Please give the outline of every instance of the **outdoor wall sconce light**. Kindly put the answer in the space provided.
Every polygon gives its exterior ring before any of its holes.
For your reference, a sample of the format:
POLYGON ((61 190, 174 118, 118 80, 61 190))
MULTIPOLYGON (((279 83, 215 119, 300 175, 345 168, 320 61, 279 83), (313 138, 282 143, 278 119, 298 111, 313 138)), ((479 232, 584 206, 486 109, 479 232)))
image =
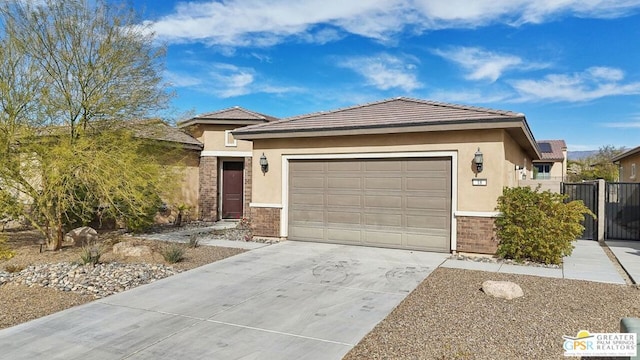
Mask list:
POLYGON ((263 153, 260 158, 259 162, 263 173, 264 175, 268 170, 268 162, 267 158, 263 151, 263 153))
POLYGON ((478 149, 476 153, 475 151, 474 161, 476 168, 476 172, 478 173, 482 172, 483 168, 483 155, 479 148, 478 149))

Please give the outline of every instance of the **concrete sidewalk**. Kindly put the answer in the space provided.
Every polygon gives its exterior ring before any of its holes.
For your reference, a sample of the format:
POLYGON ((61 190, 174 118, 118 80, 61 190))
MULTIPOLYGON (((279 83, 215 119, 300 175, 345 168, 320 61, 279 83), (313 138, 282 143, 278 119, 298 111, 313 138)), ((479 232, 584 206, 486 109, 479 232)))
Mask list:
POLYGON ((609 240, 605 242, 609 248, 614 254, 631 279, 637 285, 640 281, 640 241, 613 240, 609 240))
POLYGON ((448 254, 298 242, 285 242, 260 248, 112 296, 0 331, 1 358, 16 360, 25 359, 303 359, 340 359, 383 319, 420 283, 447 258, 448 254))
POLYGON ((618 284, 626 284, 626 282, 597 241, 585 240, 578 240, 575 245, 572 255, 564 258, 562 268, 550 268, 486 262, 479 262, 463 260, 448 259, 440 266, 444 267, 495 272, 529 275, 545 277, 561 278, 618 284))
POLYGON ((236 241, 214 238, 204 235, 212 232, 216 230, 221 230, 232 229, 236 227, 239 222, 230 220, 222 220, 208 226, 192 227, 177 228, 173 231, 145 234, 141 234, 136 237, 152 240, 183 243, 188 243, 191 236, 195 234, 200 235, 198 239, 200 245, 215 246, 235 248, 240 248, 250 250, 260 248, 269 244, 249 241, 236 241))

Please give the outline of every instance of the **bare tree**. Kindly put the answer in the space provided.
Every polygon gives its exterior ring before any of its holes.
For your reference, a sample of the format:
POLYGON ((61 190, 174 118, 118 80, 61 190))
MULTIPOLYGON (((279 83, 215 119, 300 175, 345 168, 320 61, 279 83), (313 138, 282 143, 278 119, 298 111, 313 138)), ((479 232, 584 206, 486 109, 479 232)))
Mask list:
POLYGON ((164 49, 155 45, 151 31, 139 24, 133 11, 121 6, 116 7, 103 0, 45 0, 36 2, 2 2, 0 6, 0 114, 0 153, 3 163, 0 167, 0 211, 28 218, 47 238, 50 249, 60 248, 66 225, 89 219, 99 206, 114 216, 124 216, 131 225, 143 224, 159 201, 164 186, 170 173, 161 167, 149 145, 133 137, 127 129, 127 121, 141 118, 162 109, 168 102, 169 96, 162 83, 164 49))

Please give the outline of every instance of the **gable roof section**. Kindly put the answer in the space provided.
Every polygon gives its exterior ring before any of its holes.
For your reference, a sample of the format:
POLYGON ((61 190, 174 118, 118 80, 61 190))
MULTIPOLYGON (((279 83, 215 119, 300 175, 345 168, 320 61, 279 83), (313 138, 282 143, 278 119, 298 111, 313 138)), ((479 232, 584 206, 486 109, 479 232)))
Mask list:
POLYGON ((135 137, 143 139, 155 140, 164 142, 181 144, 184 148, 195 150, 202 150, 204 146, 202 143, 188 134, 177 128, 173 127, 158 119, 153 119, 149 120, 134 121, 126 124, 126 127, 132 130, 135 137))
POLYGON ((538 140, 537 143, 539 147, 541 155, 541 160, 558 161, 563 161, 565 157, 563 151, 567 148, 566 144, 564 140, 538 140))
POLYGON ((638 146, 622 153, 612 158, 613 163, 614 162, 617 162, 626 158, 627 157, 640 153, 640 146, 638 146))
POLYGON ((194 125, 201 124, 224 125, 228 124, 235 125, 246 125, 259 124, 278 120, 277 118, 267 115, 255 112, 236 106, 234 107, 225 109, 209 113, 198 115, 190 119, 184 121, 178 122, 178 127, 182 128, 194 125))
POLYGON ((537 146, 523 114, 513 112, 400 97, 326 112, 321 112, 288 118, 273 122, 249 126, 233 131, 234 137, 245 140, 277 138, 378 134, 433 131, 505 128, 511 135, 527 152, 533 159, 539 159, 540 155, 537 146))

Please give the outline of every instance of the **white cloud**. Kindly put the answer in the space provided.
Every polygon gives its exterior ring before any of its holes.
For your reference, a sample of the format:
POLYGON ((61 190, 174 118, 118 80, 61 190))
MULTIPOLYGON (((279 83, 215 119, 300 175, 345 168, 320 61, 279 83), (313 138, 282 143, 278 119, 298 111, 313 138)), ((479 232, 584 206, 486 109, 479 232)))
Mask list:
POLYGON ((169 85, 173 87, 190 87, 202 84, 202 79, 200 78, 189 75, 176 73, 174 72, 168 71, 165 73, 165 77, 169 85))
POLYGON ((417 79, 416 72, 416 65, 417 59, 410 57, 401 58, 384 53, 375 56, 365 57, 353 57, 344 59, 338 62, 338 66, 350 69, 364 77, 369 85, 371 85, 381 90, 386 90, 394 88, 398 88, 407 91, 411 91, 423 86, 417 79))
POLYGON ((169 72, 166 76, 168 80, 173 86, 180 87, 187 87, 197 91, 209 93, 221 98, 227 98, 240 96, 255 93, 263 93, 278 94, 294 92, 301 92, 304 90, 297 87, 287 86, 275 85, 264 79, 253 68, 245 67, 240 67, 232 64, 222 63, 207 64, 203 63, 192 62, 192 68, 199 69, 196 75, 186 75, 177 73, 169 72))
POLYGON ((172 42, 201 42, 209 45, 238 47, 249 46, 265 47, 274 45, 293 37, 305 42, 324 43, 337 40, 348 34, 354 34, 382 41, 388 41, 402 31, 409 30, 416 32, 447 28, 473 28, 495 23, 509 24, 515 26, 526 23, 539 23, 561 16, 569 16, 607 18, 624 16, 640 10, 640 0, 572 0, 552 1, 530 0, 379 0, 357 1, 331 0, 229 0, 223 2, 211 1, 179 2, 172 13, 153 21, 148 22, 161 40, 172 42))
POLYGON ((513 97, 511 93, 500 91, 492 93, 484 91, 474 90, 461 90, 459 91, 437 91, 430 93, 428 97, 432 99, 437 99, 445 102, 465 104, 477 104, 504 103, 513 97))
POLYGON ((530 63, 526 64, 520 57, 506 54, 501 54, 474 47, 452 47, 446 50, 440 49, 434 49, 432 52, 437 55, 458 64, 467 71, 466 79, 473 80, 488 80, 494 83, 505 71, 512 70, 525 70, 545 68, 549 65, 530 63))
POLYGON ((579 102, 592 100, 604 97, 622 95, 633 95, 640 94, 640 82, 623 83, 624 77, 624 73, 620 70, 615 68, 601 67, 592 67, 581 73, 565 74, 554 74, 546 75, 542 80, 531 80, 533 79, 511 81, 510 83, 519 95, 518 101, 539 101, 537 100, 579 102))
POLYGON ((614 122, 610 122, 604 123, 601 125, 608 128, 631 129, 640 129, 640 114, 633 114, 629 116, 628 121, 614 122))
POLYGON ((633 129, 640 129, 640 121, 636 122, 622 122, 604 123, 603 126, 605 127, 612 128, 633 129))

